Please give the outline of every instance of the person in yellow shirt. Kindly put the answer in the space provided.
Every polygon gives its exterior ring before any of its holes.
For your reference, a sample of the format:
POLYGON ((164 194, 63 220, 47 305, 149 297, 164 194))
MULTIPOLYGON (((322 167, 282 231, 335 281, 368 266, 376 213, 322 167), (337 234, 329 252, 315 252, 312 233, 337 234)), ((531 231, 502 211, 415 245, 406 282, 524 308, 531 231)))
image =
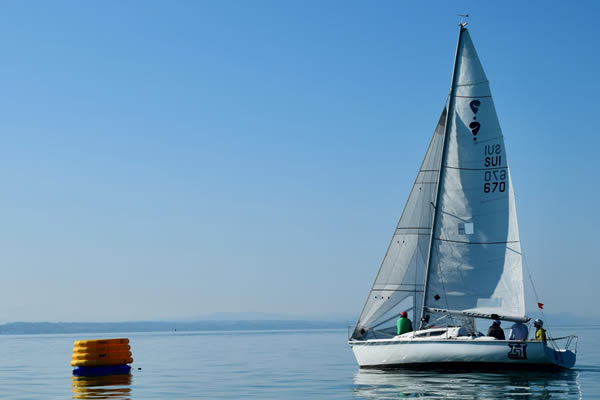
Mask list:
POLYGON ((542 341, 545 343, 547 342, 545 329, 543 329, 543 321, 537 318, 534 322, 534 326, 536 329, 536 334, 535 332, 536 340, 538 341, 542 341))

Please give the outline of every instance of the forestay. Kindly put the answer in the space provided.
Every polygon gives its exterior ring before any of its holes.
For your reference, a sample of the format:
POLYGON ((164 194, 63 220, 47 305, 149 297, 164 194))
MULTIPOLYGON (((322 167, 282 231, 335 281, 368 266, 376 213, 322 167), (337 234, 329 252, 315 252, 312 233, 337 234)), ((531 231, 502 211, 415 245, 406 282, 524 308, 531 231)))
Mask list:
MULTIPOLYGON (((439 196, 427 280, 425 307, 485 314, 498 314, 516 319, 524 317, 524 304, 521 254, 513 191, 502 134, 491 95, 488 82, 468 32, 464 27, 459 43, 449 110, 445 162, 440 175, 439 196)), ((430 317, 424 312, 426 320, 430 317)))
POLYGON ((427 259, 429 250, 433 216, 433 206, 436 194, 443 143, 444 125, 446 118, 446 110, 444 108, 420 169, 375 281, 370 292, 353 335, 356 338, 371 336, 377 330, 381 332, 390 327, 389 334, 395 334, 395 326, 399 311, 412 310, 411 316, 413 321, 420 317, 427 259))

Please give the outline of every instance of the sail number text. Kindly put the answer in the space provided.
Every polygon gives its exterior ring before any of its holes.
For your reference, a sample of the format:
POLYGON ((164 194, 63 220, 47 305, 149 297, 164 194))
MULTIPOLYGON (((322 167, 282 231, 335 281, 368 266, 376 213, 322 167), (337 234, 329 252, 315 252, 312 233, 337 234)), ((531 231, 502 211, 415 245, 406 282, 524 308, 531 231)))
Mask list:
MULTIPOLYGON (((484 178, 483 189, 484 193, 506 192, 507 169, 502 165, 502 144, 489 144, 484 146, 483 164, 484 178)), ((469 103, 470 108, 473 113, 472 122, 468 125, 473 136, 473 142, 477 145, 477 136, 482 128, 482 122, 477 120, 476 115, 482 106, 482 100, 476 99, 469 103)))
POLYGON ((506 190, 506 185, 507 171, 505 168, 495 169, 492 167, 502 167, 502 149, 500 144, 494 145, 486 145, 484 149, 484 167, 489 169, 484 170, 484 182, 483 189, 484 193, 505 192, 506 190))

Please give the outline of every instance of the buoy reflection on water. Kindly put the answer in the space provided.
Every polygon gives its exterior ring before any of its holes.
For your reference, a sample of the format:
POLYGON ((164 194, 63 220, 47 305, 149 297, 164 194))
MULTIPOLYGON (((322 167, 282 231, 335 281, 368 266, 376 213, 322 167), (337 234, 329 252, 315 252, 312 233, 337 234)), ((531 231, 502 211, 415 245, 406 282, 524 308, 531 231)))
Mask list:
POLYGON ((119 374, 115 375, 95 376, 72 376, 72 385, 73 399, 130 399, 131 391, 131 387, 132 376, 129 374, 119 374))

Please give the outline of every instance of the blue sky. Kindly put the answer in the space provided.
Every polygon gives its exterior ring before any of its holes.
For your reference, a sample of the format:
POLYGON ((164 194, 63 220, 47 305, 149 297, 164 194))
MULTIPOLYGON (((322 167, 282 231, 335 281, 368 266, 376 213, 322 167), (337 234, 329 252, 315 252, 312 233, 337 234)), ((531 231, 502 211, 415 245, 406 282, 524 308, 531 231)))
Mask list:
POLYGON ((504 135, 516 194, 522 245, 539 294, 549 312, 575 311, 600 317, 593 300, 600 277, 597 266, 598 129, 599 7, 596 2, 439 2, 259 1, 4 2, 0 14, 0 122, 1 242, 0 321, 112 321, 187 317, 217 311, 253 311, 302 314, 337 312, 358 314, 374 278, 447 96, 457 35, 458 13, 471 13, 469 28, 490 82, 504 135))

